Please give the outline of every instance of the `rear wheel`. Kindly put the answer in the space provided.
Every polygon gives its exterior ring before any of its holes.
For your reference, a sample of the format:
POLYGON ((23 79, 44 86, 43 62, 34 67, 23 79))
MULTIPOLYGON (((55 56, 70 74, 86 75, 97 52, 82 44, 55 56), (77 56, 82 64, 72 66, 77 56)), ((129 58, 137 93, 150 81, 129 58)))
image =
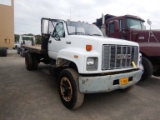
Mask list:
POLYGON ((6 58, 7 54, 7 48, 4 48, 4 55, 6 58))
POLYGON ((26 52, 25 57, 25 62, 27 70, 36 70, 38 67, 38 63, 34 56, 29 52, 26 52))
POLYGON ((2 47, 1 49, 0 47, 0 56, 5 57, 7 56, 7 48, 2 47))
POLYGON ((12 49, 17 49, 17 45, 14 45, 16 46, 12 49))
POLYGON ((145 81, 151 78, 151 76, 153 72, 153 68, 152 64, 146 57, 142 57, 142 63, 144 70, 144 72, 143 73, 140 81, 145 81))
POLYGON ((0 56, 2 56, 2 48, 0 48, 0 56))
POLYGON ((17 53, 20 54, 20 48, 17 48, 17 53))
POLYGON ((21 48, 20 54, 23 58, 25 55, 25 49, 21 48))
POLYGON ((67 68, 69 69, 64 69, 60 74, 58 85, 59 89, 59 93, 61 100, 65 107, 67 107, 69 109, 75 109, 79 108, 82 104, 84 99, 84 94, 80 93, 79 89, 78 80, 79 76, 77 72, 75 70, 71 69, 67 68))

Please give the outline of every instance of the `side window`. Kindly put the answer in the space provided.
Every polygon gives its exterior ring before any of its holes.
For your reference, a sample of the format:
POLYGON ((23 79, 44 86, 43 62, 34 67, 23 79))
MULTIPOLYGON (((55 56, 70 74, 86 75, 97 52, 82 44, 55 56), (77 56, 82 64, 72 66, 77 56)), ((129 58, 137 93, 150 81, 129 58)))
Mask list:
POLYGON ((114 22, 110 22, 112 23, 109 23, 109 32, 114 32, 114 22))
POLYGON ((123 20, 119 20, 120 31, 121 30, 125 29, 124 28, 123 20))
POLYGON ((58 22, 56 26, 55 27, 54 32, 53 30, 53 35, 51 36, 56 37, 65 37, 65 33, 63 23, 61 21, 59 24, 58 22))

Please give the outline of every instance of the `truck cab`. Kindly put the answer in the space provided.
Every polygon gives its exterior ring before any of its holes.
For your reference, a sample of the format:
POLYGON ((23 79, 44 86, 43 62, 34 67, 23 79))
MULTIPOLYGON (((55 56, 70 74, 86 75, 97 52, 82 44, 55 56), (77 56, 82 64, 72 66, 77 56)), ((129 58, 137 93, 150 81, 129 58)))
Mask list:
MULTIPOLYGON (((107 14, 105 17, 105 26, 106 28, 105 35, 109 37, 114 38, 124 39, 129 41, 133 41, 138 43, 140 47, 140 51, 143 57, 142 63, 144 68, 144 72, 141 79, 142 81, 147 80, 151 77, 152 74, 158 76, 160 75, 160 53, 157 51, 160 51, 160 31, 156 30, 146 30, 146 28, 144 24, 145 21, 141 18, 137 16, 129 15, 119 16, 115 16, 107 14)), ((102 22, 101 23, 102 17, 101 19, 97 19, 96 25, 100 28, 101 28, 102 22)))
POLYGON ((17 53, 21 55, 23 58, 25 54, 25 51, 22 47, 22 45, 32 46, 35 45, 35 37, 33 36, 24 35, 20 35, 19 38, 18 42, 17 43, 17 53))

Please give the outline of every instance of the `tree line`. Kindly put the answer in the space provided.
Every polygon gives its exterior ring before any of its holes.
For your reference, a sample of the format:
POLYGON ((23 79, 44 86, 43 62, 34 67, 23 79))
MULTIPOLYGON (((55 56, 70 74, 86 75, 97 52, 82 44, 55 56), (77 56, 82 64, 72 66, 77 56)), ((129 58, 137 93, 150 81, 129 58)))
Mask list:
MULTIPOLYGON (((35 36, 36 45, 37 44, 41 44, 41 35, 37 35, 29 34, 24 34, 22 35, 31 36, 35 36)), ((17 34, 14 35, 15 39, 15 43, 19 41, 19 35, 17 34)))

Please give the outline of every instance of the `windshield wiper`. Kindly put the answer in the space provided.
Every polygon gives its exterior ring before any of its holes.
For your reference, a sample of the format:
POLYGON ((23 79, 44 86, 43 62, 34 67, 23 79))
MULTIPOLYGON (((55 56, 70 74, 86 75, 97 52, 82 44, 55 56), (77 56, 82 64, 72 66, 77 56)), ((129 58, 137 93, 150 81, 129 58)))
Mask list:
POLYGON ((101 36, 103 35, 97 34, 92 34, 95 36, 101 36))
POLYGON ((81 32, 73 32, 68 34, 72 35, 85 35, 85 33, 81 32))
POLYGON ((73 35, 83 35, 96 36, 103 36, 99 34, 86 34, 82 32, 73 32, 68 34, 73 35))
POLYGON ((87 34, 85 35, 96 36, 101 36, 103 35, 97 34, 87 34))

